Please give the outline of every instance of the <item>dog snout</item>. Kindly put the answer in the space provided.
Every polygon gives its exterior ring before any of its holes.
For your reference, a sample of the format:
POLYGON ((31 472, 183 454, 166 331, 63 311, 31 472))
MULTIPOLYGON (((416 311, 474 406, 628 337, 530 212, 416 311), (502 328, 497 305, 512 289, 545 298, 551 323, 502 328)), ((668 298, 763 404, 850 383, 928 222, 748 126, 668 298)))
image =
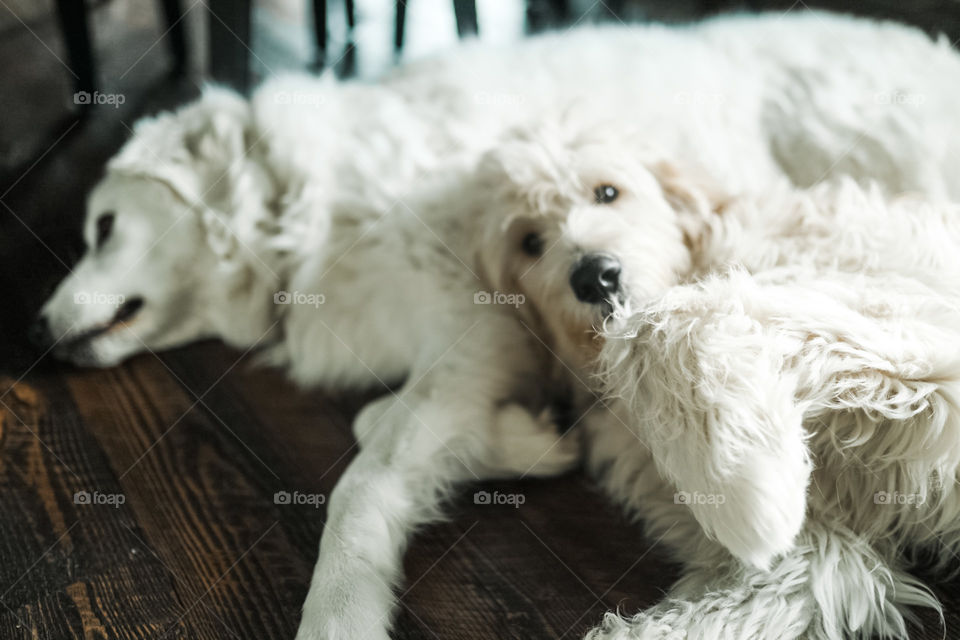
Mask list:
POLYGON ((617 259, 609 255, 603 254, 588 254, 580 259, 573 268, 570 278, 570 284, 578 300, 586 303, 595 304, 607 301, 618 293, 620 286, 621 265, 617 259))
POLYGON ((28 328, 28 339, 34 346, 43 349, 48 348, 53 342, 53 335, 51 330, 49 321, 46 315, 40 314, 28 328))

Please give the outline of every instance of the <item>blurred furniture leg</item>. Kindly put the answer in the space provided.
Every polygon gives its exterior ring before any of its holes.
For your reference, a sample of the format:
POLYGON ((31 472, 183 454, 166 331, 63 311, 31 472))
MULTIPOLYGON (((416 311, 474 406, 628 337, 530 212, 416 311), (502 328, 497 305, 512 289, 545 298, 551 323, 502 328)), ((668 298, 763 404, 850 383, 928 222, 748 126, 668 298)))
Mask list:
POLYGON ((404 38, 405 28, 406 3, 412 0, 397 0, 396 3, 395 36, 394 45, 395 53, 399 54, 402 50, 404 38))
POLYGON ((478 26, 476 6, 476 0, 453 0, 454 8, 457 24, 458 36, 463 37, 469 35, 477 35, 478 31, 478 26))
POLYGON ((73 102, 86 108, 92 105, 92 95, 95 90, 95 68, 90 36, 86 5, 82 0, 56 0, 57 15, 66 46, 69 66, 75 77, 75 89, 78 93, 86 92, 90 99, 84 100, 75 98, 73 102))
MULTIPOLYGON (((314 21, 313 25, 317 51, 317 59, 313 69, 318 72, 324 70, 328 63, 327 57, 328 39, 328 4, 326 0, 313 0, 312 4, 314 21)), ((347 25, 347 40, 344 52, 332 63, 337 70, 339 75, 347 76, 352 74, 355 61, 353 55, 353 30, 355 23, 354 0, 345 0, 344 6, 347 25)))
POLYGON ((207 5, 210 14, 208 18, 210 61, 210 68, 212 79, 245 94, 249 91, 250 83, 249 47, 251 30, 251 0, 208 0, 207 5))
POLYGON ((161 3, 164 17, 167 27, 167 36, 170 50, 174 63, 172 71, 176 75, 183 75, 187 69, 187 52, 186 35, 183 17, 182 4, 180 0, 162 0, 161 3))
POLYGON ((313 12, 315 36, 317 51, 317 57, 315 65, 318 71, 324 68, 326 61, 327 39, 328 35, 327 30, 327 4, 326 0, 313 0, 313 12))
POLYGON ((345 8, 347 27, 347 40, 343 54, 341 55, 338 63, 339 73, 341 77, 349 77, 355 74, 357 61, 356 58, 356 49, 354 39, 354 30, 356 21, 354 0, 345 0, 345 8))

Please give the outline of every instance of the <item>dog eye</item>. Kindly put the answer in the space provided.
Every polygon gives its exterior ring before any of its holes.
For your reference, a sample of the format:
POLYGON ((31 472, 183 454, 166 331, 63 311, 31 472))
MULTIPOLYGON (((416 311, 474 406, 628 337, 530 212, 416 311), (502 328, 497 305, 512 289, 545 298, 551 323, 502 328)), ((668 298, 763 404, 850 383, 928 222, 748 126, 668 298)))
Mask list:
POLYGON ((96 222, 96 238, 95 247, 99 250, 109 238, 112 232, 115 215, 110 211, 99 216, 96 222))
POLYGON ((522 240, 522 248, 523 252, 530 256, 535 257, 539 256, 541 254, 543 247, 543 241, 539 234, 535 233, 527 233, 522 240))
POLYGON ((601 204, 608 204, 613 202, 619 197, 619 192, 617 188, 612 185, 606 184, 597 186, 594 190, 594 195, 596 203, 601 204))

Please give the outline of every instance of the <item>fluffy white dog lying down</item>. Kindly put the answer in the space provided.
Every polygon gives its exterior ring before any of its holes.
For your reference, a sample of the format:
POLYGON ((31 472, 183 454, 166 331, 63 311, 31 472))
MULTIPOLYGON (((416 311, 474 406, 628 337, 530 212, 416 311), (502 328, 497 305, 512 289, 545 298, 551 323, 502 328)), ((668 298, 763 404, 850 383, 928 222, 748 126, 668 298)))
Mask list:
MULTIPOLYGON (((494 474, 562 471, 577 458, 572 442, 557 441, 543 407, 541 344, 501 306, 473 304, 473 292, 488 288, 474 277, 473 221, 486 202, 486 188, 462 176, 503 130, 538 113, 574 105, 638 127, 677 157, 696 158, 732 189, 761 184, 785 173, 801 185, 833 172, 881 176, 889 188, 955 193, 957 121, 952 117, 959 63, 948 47, 906 27, 820 15, 718 20, 688 30, 651 27, 592 30, 540 38, 501 51, 472 46, 442 60, 413 65, 376 85, 285 79, 267 85, 248 103, 226 92, 209 91, 194 106, 141 123, 89 200, 85 230, 88 252, 43 308, 42 319, 59 356, 84 365, 109 366, 145 349, 158 350, 213 336, 244 350, 264 345, 300 384, 363 386, 406 380, 399 393, 366 407, 354 426, 363 447, 329 502, 329 518, 299 637, 303 638, 386 638, 404 543, 414 525, 436 515, 437 502, 456 481, 494 474)), ((550 185, 554 175, 535 177, 550 185)))
MULTIPOLYGON (((454 484, 488 478, 554 475, 578 465, 581 451, 574 437, 561 437, 551 418, 543 372, 547 355, 535 338, 518 323, 511 305, 476 303, 481 283, 461 257, 470 255, 479 222, 450 217, 447 207, 457 196, 436 195, 445 206, 404 208, 387 214, 354 201, 330 203, 326 217, 302 220, 295 208, 276 215, 286 196, 268 178, 270 167, 259 154, 241 155, 252 134, 244 100, 226 93, 211 93, 199 104, 139 125, 134 138, 112 162, 107 176, 90 197, 89 253, 71 279, 85 278, 94 291, 115 291, 140 258, 154 262, 153 273, 161 277, 150 293, 182 292, 167 302, 167 336, 218 335, 207 314, 232 314, 238 325, 220 336, 249 349, 264 343, 268 360, 287 366, 297 380, 332 386, 368 387, 406 380, 399 389, 364 407, 352 427, 361 447, 330 497, 319 557, 298 638, 386 638, 407 539, 417 525, 437 517, 440 501, 454 484), (228 229, 216 212, 235 213, 228 221, 239 225, 256 208, 256 229, 228 229), (322 234, 297 224, 309 222, 325 227, 322 234)), ((122 328, 98 327, 97 332, 121 331, 140 340, 141 322, 150 333, 159 317, 149 309, 128 311, 129 298, 120 308, 122 328)))
MULTIPOLYGON (((194 222, 224 252, 233 244, 233 261, 249 262, 269 290, 285 287, 299 257, 326 243, 333 204, 355 202, 384 214, 399 209, 426 176, 470 167, 508 129, 575 104, 583 112, 644 131, 647 143, 706 168, 727 190, 757 189, 784 175, 801 186, 840 174, 875 179, 891 192, 911 191, 960 199, 960 124, 954 110, 960 99, 960 57, 946 45, 903 25, 812 12, 750 17, 726 17, 679 29, 656 25, 583 29, 535 38, 510 47, 465 46, 448 56, 403 67, 376 85, 288 76, 268 83, 256 93, 250 106, 210 90, 192 109, 136 131, 138 142, 109 165, 110 186, 95 193, 84 232, 91 250, 46 304, 40 317, 61 357, 90 365, 108 366, 146 348, 160 349, 214 335, 244 349, 265 332, 276 315, 259 290, 238 291, 220 281, 222 269, 202 256, 193 263, 181 229, 168 233, 172 222, 194 222), (144 175, 154 183, 147 198, 121 184, 130 175, 144 175), (112 234, 124 236, 105 256, 96 251, 112 234), (117 295, 88 296, 92 291, 123 295, 127 303, 118 314, 117 295), (279 264, 256 257, 265 251, 276 253, 279 264), (136 333, 122 321, 136 316, 136 333), (209 123, 210 136, 196 134, 209 123)), ((311 372, 312 357, 294 363, 294 376, 306 383, 337 377, 326 372, 328 357, 317 357, 324 362, 311 372)), ((391 375, 402 375, 406 365, 395 365, 391 375)))
POLYGON ((496 287, 527 296, 521 312, 579 378, 598 370, 612 401, 609 411, 593 406, 586 417, 590 465, 610 492, 643 519, 652 537, 667 544, 687 571, 663 603, 628 620, 612 615, 589 638, 794 638, 905 637, 906 606, 940 607, 932 593, 906 572, 920 562, 946 574, 955 571, 960 542, 960 351, 960 207, 907 197, 889 200, 876 189, 865 190, 848 180, 802 192, 782 185, 761 197, 724 198, 705 182, 643 151, 642 136, 630 143, 620 131, 605 142, 596 131, 546 126, 504 145, 484 163, 492 198, 481 261, 496 287))

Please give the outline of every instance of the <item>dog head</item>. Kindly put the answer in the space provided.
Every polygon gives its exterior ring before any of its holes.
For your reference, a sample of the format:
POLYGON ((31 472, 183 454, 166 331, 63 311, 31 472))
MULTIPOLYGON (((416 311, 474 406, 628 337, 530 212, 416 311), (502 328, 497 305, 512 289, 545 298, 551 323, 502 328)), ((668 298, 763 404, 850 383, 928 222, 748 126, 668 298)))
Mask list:
POLYGON ((231 227, 238 217, 231 209, 238 180, 256 181, 256 176, 244 175, 247 105, 240 97, 222 90, 208 90, 200 100, 176 112, 139 122, 132 138, 108 165, 106 175, 89 196, 84 231, 86 253, 43 306, 33 329, 34 340, 59 357, 86 366, 109 366, 141 351, 168 348, 209 336, 227 337, 217 315, 217 301, 238 284, 227 277, 232 256, 237 253, 237 238, 231 227))
POLYGON ((480 258, 486 278, 500 290, 522 295, 521 312, 556 353, 572 366, 583 366, 593 359, 600 347, 599 330, 609 318, 665 290, 691 269, 692 253, 712 203, 706 188, 644 146, 642 138, 600 126, 578 126, 569 118, 515 133, 482 161, 480 173, 484 191, 493 194, 493 201, 483 207, 485 219, 480 258))

